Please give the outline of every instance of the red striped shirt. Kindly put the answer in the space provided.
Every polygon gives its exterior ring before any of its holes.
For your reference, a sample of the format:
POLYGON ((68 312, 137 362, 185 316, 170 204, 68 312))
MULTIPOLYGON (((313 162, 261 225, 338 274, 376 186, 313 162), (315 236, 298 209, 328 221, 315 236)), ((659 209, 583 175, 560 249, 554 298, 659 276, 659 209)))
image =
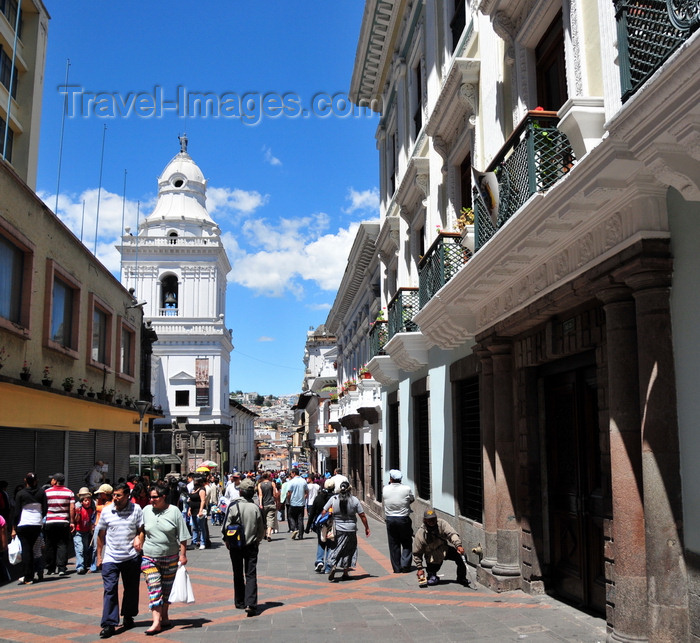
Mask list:
POLYGON ((68 523, 70 516, 70 506, 75 498, 73 492, 69 489, 63 486, 56 485, 46 490, 45 492, 48 508, 46 519, 47 524, 68 523))

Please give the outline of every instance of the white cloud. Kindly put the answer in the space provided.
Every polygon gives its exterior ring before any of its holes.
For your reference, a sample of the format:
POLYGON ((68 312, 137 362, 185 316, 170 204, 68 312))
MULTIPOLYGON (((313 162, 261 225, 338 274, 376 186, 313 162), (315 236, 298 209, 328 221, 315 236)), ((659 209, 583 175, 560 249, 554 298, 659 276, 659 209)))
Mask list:
POLYGON ((271 342, 275 341, 275 339, 271 337, 266 336, 262 336, 258 338, 258 342, 271 342))
POLYGON ((311 310, 317 310, 321 311, 326 310, 330 310, 332 306, 332 304, 328 303, 319 303, 317 304, 308 304, 306 307, 311 310))
POLYGON ((366 212, 371 212, 377 215, 379 208, 379 193, 377 187, 366 190, 357 192, 352 186, 348 192, 347 198, 350 202, 350 206, 343 210, 346 214, 351 214, 357 211, 366 212))
POLYGON ((279 297, 289 293, 301 298, 304 292, 304 281, 315 283, 322 290, 333 291, 338 288, 346 266, 347 257, 360 224, 354 223, 336 233, 320 234, 327 225, 327 215, 319 214, 295 220, 287 219, 273 227, 265 221, 247 222, 243 225, 248 234, 253 234, 253 244, 265 248, 251 253, 243 252, 231 260, 233 268, 228 279, 261 295, 279 297))
POLYGON ((266 162, 273 166, 281 166, 282 164, 281 160, 274 156, 270 148, 266 146, 263 146, 262 149, 264 156, 266 162))
POLYGON ((215 213, 227 215, 231 211, 246 214, 250 214, 267 203, 269 199, 269 195, 263 195, 256 191, 249 191, 238 189, 207 187, 207 199, 206 204, 208 212, 213 216, 215 213))

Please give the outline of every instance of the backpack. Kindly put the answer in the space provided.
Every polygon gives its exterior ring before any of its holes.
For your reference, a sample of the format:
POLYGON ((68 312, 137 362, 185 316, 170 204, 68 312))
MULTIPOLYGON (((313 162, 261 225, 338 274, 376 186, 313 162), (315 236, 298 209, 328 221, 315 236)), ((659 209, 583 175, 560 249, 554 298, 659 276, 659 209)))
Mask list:
POLYGON ((240 509, 238 505, 240 498, 230 503, 226 511, 226 515, 223 522, 222 534, 225 542, 231 547, 241 548, 246 545, 245 535, 240 514, 240 509), (236 508, 237 516, 237 520, 233 521, 229 524, 227 524, 228 515, 234 505, 236 508))

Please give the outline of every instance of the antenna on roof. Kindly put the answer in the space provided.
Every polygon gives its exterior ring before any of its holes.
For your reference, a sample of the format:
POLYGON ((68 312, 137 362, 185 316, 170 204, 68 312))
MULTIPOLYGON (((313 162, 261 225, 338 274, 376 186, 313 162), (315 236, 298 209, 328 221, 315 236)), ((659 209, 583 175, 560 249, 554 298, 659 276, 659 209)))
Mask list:
POLYGON ((183 153, 187 153, 188 139, 186 133, 183 134, 178 136, 178 139, 180 143, 180 152, 183 153))

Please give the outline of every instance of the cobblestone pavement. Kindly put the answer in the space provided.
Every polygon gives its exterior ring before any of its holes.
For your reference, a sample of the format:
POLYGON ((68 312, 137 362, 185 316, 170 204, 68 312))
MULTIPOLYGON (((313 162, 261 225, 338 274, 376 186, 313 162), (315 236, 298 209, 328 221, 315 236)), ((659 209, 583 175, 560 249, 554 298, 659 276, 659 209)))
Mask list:
MULTIPOLYGON (((593 643, 606 641, 605 622, 545 596, 530 596, 522 592, 494 593, 481 586, 471 590, 455 583, 455 564, 447 560, 440 571, 441 584, 430 588, 418 588, 415 573, 392 574, 384 524, 370 519, 372 532, 369 539, 360 534, 358 565, 349 580, 330 583, 328 577, 314 572, 316 536, 293 542, 287 532, 275 534, 271 543, 261 543, 258 571, 260 614, 253 618, 233 606, 232 574, 227 549, 217 540, 213 549, 188 551, 188 566, 197 602, 190 605, 175 604, 171 608, 172 628, 152 638, 161 642, 281 641, 290 640, 312 643, 330 641, 381 641, 385 643, 415 641, 523 641, 533 643, 560 641, 593 643)), ((48 577, 44 582, 30 586, 6 585, 0 588, 0 641, 85 642, 99 640, 102 586, 100 574, 76 575, 74 569, 66 578, 48 577)), ((149 640, 143 635, 150 622, 145 583, 141 583, 140 610, 134 630, 119 630, 111 640, 120 643, 149 640)))

